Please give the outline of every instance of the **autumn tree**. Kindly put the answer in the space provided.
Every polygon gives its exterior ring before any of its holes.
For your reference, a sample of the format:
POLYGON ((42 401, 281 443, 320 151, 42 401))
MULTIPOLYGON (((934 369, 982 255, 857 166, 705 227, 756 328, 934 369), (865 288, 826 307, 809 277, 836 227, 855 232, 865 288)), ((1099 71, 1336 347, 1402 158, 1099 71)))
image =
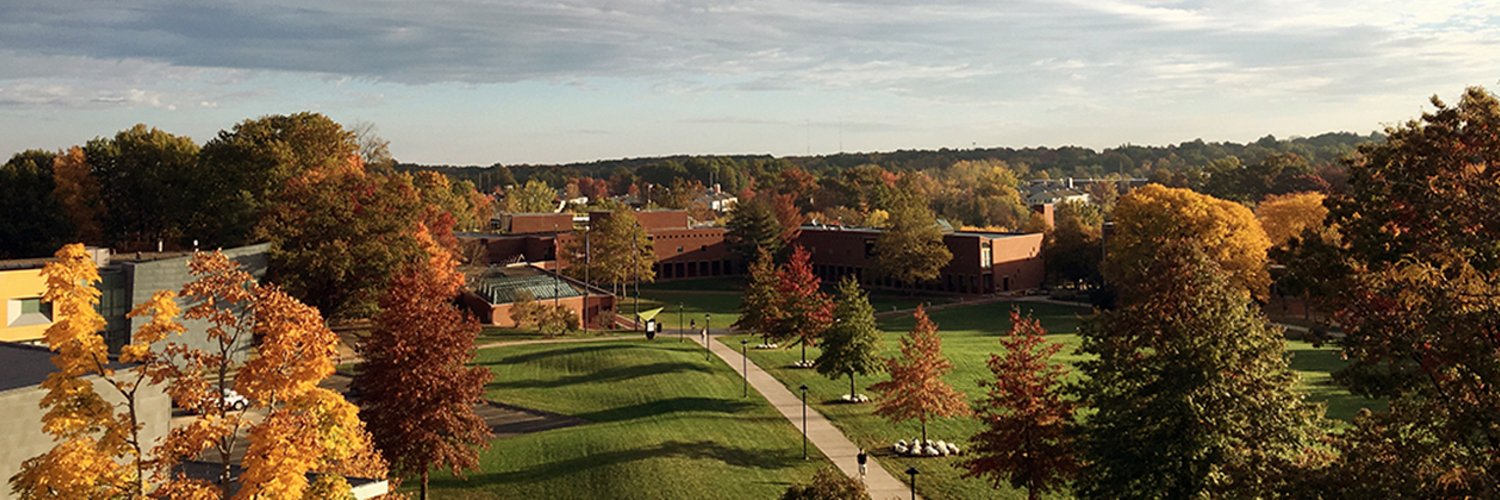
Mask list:
POLYGON ((557 191, 545 183, 537 180, 529 180, 524 185, 506 191, 504 202, 504 212, 512 213, 552 212, 556 210, 555 202, 557 198, 557 191))
POLYGON ((797 338, 801 348, 801 360, 798 367, 811 367, 806 356, 806 348, 817 343, 819 337, 832 323, 833 305, 831 298, 820 289, 821 281, 812 271, 809 252, 801 246, 795 246, 789 262, 778 270, 776 292, 779 307, 774 308, 771 331, 777 339, 797 338))
POLYGON ((239 478, 239 498, 300 496, 309 486, 306 475, 310 472, 373 478, 385 476, 385 464, 373 447, 355 408, 336 392, 317 387, 317 383, 332 373, 338 339, 315 310, 271 285, 259 283, 240 265, 218 252, 195 254, 188 264, 194 280, 183 287, 182 297, 190 303, 183 318, 207 323, 208 349, 170 343, 162 349, 170 367, 168 392, 175 404, 200 416, 171 430, 164 444, 180 457, 195 457, 209 452, 215 455, 221 468, 215 484, 179 477, 163 487, 172 492, 216 490, 227 498, 231 481, 231 456, 244 445, 243 473, 239 478), (252 335, 258 341, 253 356, 238 364, 236 353, 252 335), (235 409, 224 396, 229 388, 248 399, 249 408, 235 409), (246 410, 265 415, 258 423, 245 417, 246 410))
POLYGON ((726 224, 726 239, 732 251, 747 261, 754 261, 758 256, 760 251, 764 250, 775 256, 781 251, 783 242, 781 238, 782 228, 773 208, 766 198, 761 197, 736 205, 726 224))
POLYGON ((923 307, 919 306, 914 314, 915 322, 912 330, 900 339, 900 356, 886 360, 886 369, 891 378, 870 387, 878 393, 876 414, 897 422, 915 419, 921 423, 921 442, 928 443, 926 425, 931 418, 969 415, 968 404, 963 395, 955 390, 942 379, 953 367, 943 354, 937 327, 929 318, 923 307))
POLYGON ((479 323, 453 303, 464 280, 453 255, 420 230, 417 237, 426 250, 427 258, 407 264, 395 277, 382 300, 373 331, 358 343, 363 360, 351 385, 352 390, 361 395, 360 407, 376 446, 397 475, 420 477, 420 498, 427 499, 429 471, 444 468, 461 477, 464 471, 478 466, 477 448, 486 446, 491 430, 474 408, 483 401, 484 386, 492 376, 488 368, 468 366, 474 355, 474 343, 480 331, 479 323))
POLYGON ((836 467, 823 467, 816 472, 809 483, 792 484, 782 496, 780 500, 869 500, 870 496, 864 483, 841 473, 836 467))
POLYGON ((739 307, 739 316, 733 326, 736 330, 761 334, 763 345, 768 345, 775 325, 774 321, 780 314, 781 301, 778 292, 777 268, 773 260, 772 254, 767 248, 758 248, 756 257, 749 268, 749 282, 739 307))
POLYGON ((101 187, 98 180, 91 171, 82 148, 75 146, 59 153, 53 160, 52 172, 54 181, 53 196, 72 228, 74 239, 89 244, 101 244, 105 241, 102 225, 105 213, 101 198, 101 187))
POLYGON ((781 249, 785 250, 793 245, 800 235, 802 226, 806 220, 805 215, 796 203, 796 195, 790 193, 771 195, 769 200, 781 231, 779 235, 781 249))
MULTIPOLYGON (((1315 407, 1305 404, 1297 388, 1298 376, 1289 368, 1281 330, 1271 324, 1255 306, 1237 275, 1221 266, 1216 258, 1194 241, 1156 240, 1154 257, 1140 263, 1133 284, 1112 284, 1130 291, 1120 308, 1098 314, 1081 328, 1082 378, 1077 395, 1096 411, 1085 420, 1080 437, 1081 472, 1074 491, 1084 498, 1124 498, 1269 497, 1285 486, 1300 457, 1309 450, 1317 435, 1315 407)), ((1119 209, 1133 202, 1126 196, 1119 209)))
POLYGON ((1348 335, 1341 341, 1350 364, 1334 376, 1357 394, 1390 400, 1390 412, 1376 412, 1357 419, 1337 473, 1367 495, 1454 498, 1495 496, 1500 490, 1500 479, 1493 473, 1500 464, 1500 357, 1496 357, 1494 332, 1500 331, 1500 252, 1495 235, 1500 233, 1500 213, 1494 208, 1500 200, 1500 137, 1500 99, 1481 87, 1468 88, 1455 106, 1432 97, 1433 111, 1386 131, 1386 141, 1364 146, 1349 164, 1348 194, 1331 199, 1329 221, 1338 227, 1344 246, 1337 260, 1324 261, 1331 274, 1344 277, 1335 285, 1336 324, 1348 335))
POLYGON ((1011 332, 1000 339, 1001 353, 990 355, 987 363, 994 379, 980 381, 979 386, 986 389, 986 396, 974 405, 975 413, 986 428, 970 438, 972 457, 955 465, 965 470, 964 477, 984 477, 996 488, 1003 484, 1026 490, 1030 499, 1038 499, 1043 494, 1064 488, 1078 469, 1072 436, 1076 403, 1064 393, 1065 366, 1051 361, 1063 345, 1046 341, 1046 332, 1038 320, 1013 309, 1011 313, 1011 332))
POLYGON ((130 313, 130 317, 149 316, 149 320, 137 331, 131 343, 123 347, 118 361, 128 367, 116 365, 109 357, 103 337, 97 333, 106 325, 98 311, 100 277, 91 256, 80 243, 63 246, 41 272, 48 286, 43 298, 52 304, 57 320, 44 332, 44 341, 55 354, 52 359, 57 368, 40 384, 46 392, 39 404, 46 410, 42 418, 42 430, 57 442, 50 451, 25 461, 9 483, 22 498, 144 498, 151 490, 147 480, 160 474, 158 454, 141 438, 141 431, 147 424, 138 417, 141 390, 160 383, 159 368, 152 365, 151 345, 183 330, 176 318, 178 311, 172 292, 158 292, 130 313))
POLYGON ((590 278, 596 283, 609 283, 618 294, 622 286, 633 281, 652 282, 655 276, 654 271, 655 255, 651 241, 634 213, 627 208, 619 208, 599 220, 591 230, 590 278))
POLYGON ((1266 253, 1271 243, 1249 209, 1237 203, 1218 199, 1189 190, 1152 184, 1135 190, 1121 198, 1113 214, 1115 234, 1107 244, 1104 272, 1107 281, 1117 286, 1124 293, 1137 284, 1152 282, 1151 265, 1160 249, 1167 244, 1184 243, 1198 248, 1230 276, 1233 283, 1260 299, 1266 297, 1270 279, 1266 266, 1266 253))
POLYGON ((898 282, 908 286, 935 279, 953 257, 943 240, 943 234, 932 212, 919 200, 905 199, 890 210, 889 227, 875 240, 875 261, 881 272, 898 282))
POLYGON ((846 277, 839 283, 838 296, 833 313, 833 323, 822 336, 822 349, 815 363, 818 372, 831 379, 847 376, 850 382, 849 402, 859 402, 855 381, 855 375, 869 375, 880 370, 883 362, 880 356, 880 332, 867 294, 853 277, 846 277))
POLYGON ((533 294, 528 290, 518 290, 516 296, 509 309, 509 313, 515 328, 523 328, 526 324, 539 325, 541 321, 542 307, 535 299, 533 294))
POLYGON ((1068 282, 1091 282, 1096 285, 1102 282, 1100 267, 1104 256, 1102 244, 1103 213, 1097 205, 1074 201, 1066 201, 1055 205, 1054 224, 1044 249, 1047 272, 1053 279, 1068 282))
POLYGON ((1255 208, 1255 215, 1273 246, 1278 247, 1287 245, 1293 237, 1302 237, 1304 232, 1310 230, 1326 239, 1331 238, 1331 232, 1325 223, 1328 211, 1324 204, 1325 195, 1315 192, 1303 192, 1281 195, 1270 195, 1255 208))
POLYGON ((357 157, 350 156, 343 168, 310 170, 288 180, 274 197, 255 234, 271 244, 268 280, 281 286, 286 292, 315 307, 330 320, 341 321, 369 316, 377 310, 380 295, 398 267, 422 254, 411 232, 421 220, 423 206, 408 176, 366 172, 357 157))

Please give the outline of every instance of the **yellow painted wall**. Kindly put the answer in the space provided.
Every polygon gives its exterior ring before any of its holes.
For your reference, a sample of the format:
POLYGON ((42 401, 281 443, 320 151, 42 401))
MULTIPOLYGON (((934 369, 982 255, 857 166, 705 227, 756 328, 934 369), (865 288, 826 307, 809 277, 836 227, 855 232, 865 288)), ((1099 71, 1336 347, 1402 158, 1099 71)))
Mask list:
POLYGON ((8 327, 12 299, 39 297, 45 292, 46 286, 39 267, 34 269, 6 270, 0 271, 0 341, 21 342, 39 340, 50 324, 38 324, 15 327, 8 327))

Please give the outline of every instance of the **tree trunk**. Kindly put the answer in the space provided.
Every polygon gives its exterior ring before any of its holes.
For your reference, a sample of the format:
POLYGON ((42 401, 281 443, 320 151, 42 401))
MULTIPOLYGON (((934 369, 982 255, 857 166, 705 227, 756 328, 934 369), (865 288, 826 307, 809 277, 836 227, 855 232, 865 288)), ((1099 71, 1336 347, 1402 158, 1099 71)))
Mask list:
POLYGON ((850 396, 851 402, 854 402, 857 398, 855 386, 855 375, 853 371, 850 371, 850 396))
POLYGON ((806 350, 807 342, 805 338, 801 343, 801 359, 802 359, 800 367, 807 367, 806 359, 807 361, 806 354, 806 350))
POLYGON ((1041 497, 1039 492, 1035 486, 1028 486, 1028 500, 1040 500, 1041 497))
POLYGON ((922 446, 926 445, 928 440, 926 430, 926 423, 925 419, 921 419, 921 436, 922 446))
POLYGON ((421 474, 420 500, 428 500, 429 471, 424 467, 421 474))

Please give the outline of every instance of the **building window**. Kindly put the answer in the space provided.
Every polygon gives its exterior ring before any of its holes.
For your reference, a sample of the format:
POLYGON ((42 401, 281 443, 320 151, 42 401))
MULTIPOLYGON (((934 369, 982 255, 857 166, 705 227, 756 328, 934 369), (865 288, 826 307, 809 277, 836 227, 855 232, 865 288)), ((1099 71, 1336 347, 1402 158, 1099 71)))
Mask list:
POLYGON ((869 258, 875 256, 875 240, 871 239, 864 240, 865 246, 865 257, 869 258))
POLYGON ((992 268, 993 263, 992 252, 992 243, 986 240, 981 247, 981 268, 986 269, 992 268))
POLYGON ((52 322, 52 303, 43 301, 41 297, 30 297, 32 298, 10 299, 7 309, 7 326, 14 327, 48 324, 52 322))

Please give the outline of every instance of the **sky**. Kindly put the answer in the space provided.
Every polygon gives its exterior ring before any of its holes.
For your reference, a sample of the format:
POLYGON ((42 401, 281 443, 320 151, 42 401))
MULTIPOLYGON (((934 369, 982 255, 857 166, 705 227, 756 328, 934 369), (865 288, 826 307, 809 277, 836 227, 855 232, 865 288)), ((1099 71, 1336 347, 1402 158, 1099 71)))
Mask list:
POLYGON ((550 163, 675 154, 805 154, 947 147, 1112 146, 1304 136, 1330 131, 1367 133, 1417 117, 1434 94, 1453 99, 1471 84, 1500 90, 1500 1, 1270 0, 1135 1, 1121 0, 746 1, 353 0, 131 0, 0 0, 0 153, 68 147, 142 123, 203 142, 242 119, 312 110, 346 124, 372 123, 400 161, 435 164, 550 163))

